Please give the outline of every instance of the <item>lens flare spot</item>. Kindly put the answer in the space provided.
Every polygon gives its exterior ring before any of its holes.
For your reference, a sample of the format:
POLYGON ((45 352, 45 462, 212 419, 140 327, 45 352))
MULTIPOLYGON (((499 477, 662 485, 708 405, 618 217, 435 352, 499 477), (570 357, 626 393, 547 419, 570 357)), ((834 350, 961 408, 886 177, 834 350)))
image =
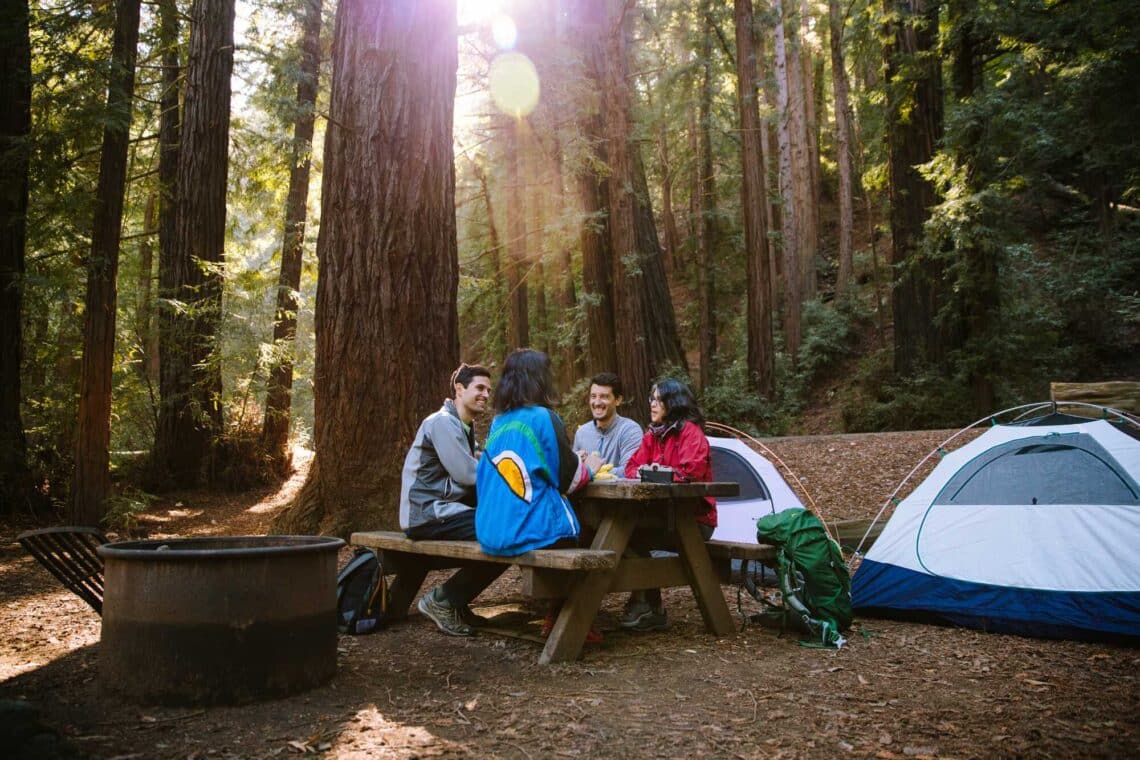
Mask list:
POLYGON ((492 21, 491 28, 492 37, 496 45, 502 50, 509 50, 514 48, 517 42, 518 33, 516 24, 510 16, 503 15, 499 15, 492 21))
POLYGON ((517 118, 530 114, 538 104, 540 95, 540 84, 537 70, 533 63, 525 55, 515 52, 498 55, 491 64, 488 74, 488 85, 492 99, 497 107, 502 111, 517 118))

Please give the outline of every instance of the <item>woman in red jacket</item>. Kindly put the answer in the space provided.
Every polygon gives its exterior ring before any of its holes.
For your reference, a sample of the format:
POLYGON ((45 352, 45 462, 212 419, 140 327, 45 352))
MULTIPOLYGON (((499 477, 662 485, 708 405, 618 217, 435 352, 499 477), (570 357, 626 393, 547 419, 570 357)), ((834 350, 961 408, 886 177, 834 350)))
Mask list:
MULTIPOLYGON (((638 449, 627 463, 624 475, 628 478, 638 478, 640 466, 656 464, 672 467, 674 482, 707 482, 713 479, 709 443, 703 431, 704 419, 689 387, 679 380, 666 379, 653 386, 650 397, 650 411, 651 423, 638 449)), ((623 628, 635 630, 660 630, 667 627, 667 617, 662 605, 660 588, 642 592, 633 592, 620 621, 623 628)), ((631 549, 643 555, 654 549, 673 549, 672 542, 666 536, 649 532, 637 532, 630 543, 631 549)), ((704 507, 697 518, 703 538, 709 540, 717 524, 716 501, 711 497, 706 497, 704 507)))

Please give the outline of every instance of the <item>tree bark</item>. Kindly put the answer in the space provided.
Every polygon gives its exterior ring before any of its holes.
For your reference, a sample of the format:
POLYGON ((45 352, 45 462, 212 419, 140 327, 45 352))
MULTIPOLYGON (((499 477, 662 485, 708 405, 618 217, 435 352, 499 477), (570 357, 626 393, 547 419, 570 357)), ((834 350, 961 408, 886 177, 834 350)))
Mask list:
MULTIPOLYGON (((973 358, 969 372, 973 410, 978 415, 988 414, 995 408, 996 396, 993 374, 997 359, 993 345, 1000 308, 1000 289, 998 279, 998 246, 971 238, 961 243, 965 269, 961 287, 956 289, 961 299, 960 316, 965 329, 964 342, 973 358)), ((978 10, 976 0, 950 0, 948 17, 951 28, 952 54, 951 80, 955 99, 964 103, 974 98, 984 85, 982 64, 985 41, 980 39, 974 17, 978 10)), ((982 126, 973 121, 962 133, 958 148, 958 161, 966 170, 966 183, 972 193, 982 190, 984 170, 979 164, 978 152, 983 138, 982 126)), ((979 209, 980 214, 990 213, 985 209, 979 209)))
POLYGON ((397 528, 402 460, 422 417, 438 407, 459 356, 457 301, 458 274, 453 147, 453 112, 457 71, 456 6, 454 0, 414 3, 378 3, 367 0, 343 0, 337 7, 333 51, 333 81, 324 164, 321 225, 317 247, 319 270, 316 309, 315 426, 316 464, 296 500, 273 526, 276 531, 347 534, 352 528, 397 528))
POLYGON ((509 313, 508 332, 509 338, 508 351, 530 346, 528 299, 525 264, 527 256, 526 227, 521 179, 525 172, 520 172, 523 147, 520 132, 522 128, 521 120, 507 116, 502 119, 507 145, 505 156, 507 164, 507 186, 508 200, 506 209, 507 227, 507 274, 509 313))
POLYGON ((944 358, 945 340, 936 318, 945 302, 943 293, 944 267, 920 254, 923 227, 936 200, 935 187, 921 176, 917 167, 931 159, 942 134, 942 88, 940 63, 934 55, 938 20, 938 4, 932 0, 885 0, 884 10, 895 17, 890 26, 891 41, 884 49, 888 82, 887 125, 889 158, 892 244, 891 262, 896 278, 892 296, 896 372, 907 377, 924 364, 938 365, 944 358))
POLYGON ((661 214, 664 233, 664 263, 667 274, 671 275, 675 269, 680 240, 673 203, 673 187, 675 170, 671 163, 667 132, 663 123, 658 133, 658 161, 661 174, 661 187, 662 205, 661 214))
POLYGON ((152 391, 157 388, 159 377, 158 337, 154 306, 154 242, 157 236, 159 225, 158 193, 150 193, 147 198, 144 213, 144 233, 139 245, 139 270, 135 322, 135 331, 142 354, 140 374, 152 391))
MULTIPOLYGON (((161 48, 161 83, 159 127, 158 230, 159 255, 157 289, 160 300, 156 305, 155 316, 157 331, 156 361, 157 367, 157 393, 153 411, 157 444, 162 408, 162 400, 172 388, 171 379, 184 373, 184 357, 173 349, 174 311, 160 299, 171 297, 167 285, 175 281, 174 274, 177 201, 177 172, 180 136, 180 103, 181 81, 180 23, 176 0, 158 0, 158 41, 161 48)), ((148 487, 160 487, 161 468, 156 457, 152 453, 148 487)))
POLYGON ((504 362, 509 351, 508 344, 507 322, 503 315, 505 302, 501 284, 503 280, 502 275, 501 255, 503 250, 494 213, 494 208, 485 169, 475 160, 472 164, 476 178, 479 182, 483 198, 488 227, 490 271, 493 273, 491 279, 492 302, 490 312, 495 315, 493 325, 500 364, 504 362))
POLYGON ((814 298, 819 290, 816 260, 820 253, 820 207, 822 196, 822 183, 820 165, 820 123, 825 117, 822 75, 822 60, 817 58, 809 41, 811 14, 808 0, 800 0, 799 28, 797 36, 798 48, 802 74, 800 79, 803 96, 804 136, 803 202, 805 206, 803 239, 804 246, 805 297, 814 298))
POLYGON ((233 65, 234 0, 194 0, 176 184, 175 225, 170 254, 160 282, 164 296, 184 305, 168 314, 162 349, 162 398, 153 459, 160 478, 174 487, 191 487, 200 482, 215 436, 221 433, 221 377, 219 364, 211 359, 221 315, 222 277, 220 270, 224 256, 230 101, 230 81, 233 65))
POLYGON ((791 155, 791 203, 795 210, 796 242, 799 267, 801 301, 813 298, 816 291, 814 232, 813 217, 811 156, 808 121, 808 105, 810 101, 810 77, 805 72, 806 53, 800 28, 802 19, 796 0, 783 0, 783 10, 788 98, 788 121, 791 155))
POLYGON ((687 373, 688 367, 679 337, 669 284, 665 269, 664 255, 657 232, 655 219, 650 200, 647 176, 639 147, 634 143, 631 147, 635 209, 636 239, 643 272, 645 293, 643 301, 646 344, 654 374, 658 374, 668 366, 677 367, 687 373))
POLYGON ((838 0, 829 0, 829 41, 835 108, 835 129, 838 175, 838 204, 839 208, 838 231, 838 260, 837 293, 842 294, 848 290, 853 274, 853 198, 849 93, 842 45, 843 39, 844 22, 838 0))
POLYGON ((26 442, 21 413, 21 369, 23 346, 23 283, 26 249, 26 216, 28 207, 31 118, 31 53, 29 33, 29 9, 27 0, 5 0, 0 6, 0 170, 0 324, 4 325, 0 332, 0 514, 12 514, 27 505, 31 495, 31 481, 26 458, 26 442))
MULTIPOLYGON (((665 280, 659 244, 647 195, 647 184, 638 149, 632 139, 628 69, 628 38, 631 9, 620 0, 608 4, 603 39, 606 51, 601 79, 610 174, 607 179, 609 201, 610 239, 613 251, 612 272, 614 299, 614 329, 617 339, 616 370, 631 393, 648 388, 667 362, 681 363, 672 306, 665 280)), ((629 414, 643 424, 648 424, 648 407, 634 404, 629 414)))
POLYGON ((262 445, 279 476, 287 474, 292 467, 292 453, 288 444, 291 418, 291 399, 298 304, 296 295, 299 290, 302 267, 316 100, 319 83, 322 0, 306 0, 302 25, 302 55, 298 81, 288 196, 286 201, 285 218, 273 337, 276 361, 268 377, 265 411, 261 436, 262 445))
MULTIPOLYGON (((576 292, 571 248, 561 233, 557 236, 559 247, 556 253, 557 267, 557 298, 560 314, 560 323, 561 356, 559 364, 560 388, 564 394, 571 388, 581 368, 582 358, 577 335, 570 325, 578 301, 576 292)), ((566 202, 564 190, 563 169, 561 146, 556 145, 551 155, 552 173, 551 180, 555 209, 561 210, 565 208, 566 202)))
POLYGON ((747 376, 750 389, 771 399, 774 389, 774 355, 771 320, 770 280, 765 213, 767 201, 761 144, 763 138, 758 109, 759 98, 756 83, 757 68, 753 46, 753 0, 734 0, 734 10, 737 52, 737 103, 740 116, 742 163, 742 209, 745 233, 747 316, 747 376))
POLYGON ((716 349, 716 327, 714 305, 715 279, 715 249, 717 244, 716 203, 710 128, 710 120, 713 80, 711 54, 712 23, 709 0, 702 0, 701 13, 702 30, 700 48, 702 78, 700 88, 698 112, 699 146, 698 162, 699 224, 698 228, 697 267, 698 291, 696 295, 699 306, 699 357, 698 384, 702 390, 712 384, 716 349))
POLYGON ((603 33, 605 15, 604 0, 590 0, 582 5, 582 16, 576 30, 576 38, 583 57, 584 77, 596 83, 599 87, 583 89, 578 106, 578 124, 591 154, 579 157, 576 181, 582 216, 580 231, 580 246, 582 251, 583 301, 587 336, 585 369, 587 375, 616 370, 617 362, 613 283, 613 252, 610 233, 609 196, 607 184, 595 167, 609 161, 604 123, 600 111, 602 107, 600 91, 604 68, 607 64, 604 42, 600 37, 603 33))
POLYGON ((116 5, 116 19, 113 37, 111 66, 90 257, 88 261, 84 319, 83 359, 81 372, 77 443, 69 519, 74 525, 99 525, 105 513, 105 503, 110 487, 109 458, 111 405, 117 298, 117 277, 134 87, 140 12, 140 0, 119 0, 116 5))
POLYGON ((799 225, 797 221, 798 210, 795 204, 795 182, 793 172, 793 111, 790 100, 788 71, 792 67, 788 55, 788 46, 785 36, 786 26, 782 10, 783 0, 773 0, 773 9, 776 14, 774 35, 778 122, 777 133, 779 148, 779 180, 781 235, 781 251, 784 303, 783 323, 786 348, 794 364, 797 358, 801 337, 802 288, 799 225))

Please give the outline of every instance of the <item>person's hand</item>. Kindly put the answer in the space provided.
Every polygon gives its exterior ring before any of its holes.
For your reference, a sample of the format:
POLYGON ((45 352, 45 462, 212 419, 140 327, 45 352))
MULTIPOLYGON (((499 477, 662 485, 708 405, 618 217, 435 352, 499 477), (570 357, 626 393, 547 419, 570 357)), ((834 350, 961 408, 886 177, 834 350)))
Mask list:
POLYGON ((596 474, 602 467, 606 463, 597 452, 592 452, 585 456, 583 461, 586 466, 591 472, 596 474))

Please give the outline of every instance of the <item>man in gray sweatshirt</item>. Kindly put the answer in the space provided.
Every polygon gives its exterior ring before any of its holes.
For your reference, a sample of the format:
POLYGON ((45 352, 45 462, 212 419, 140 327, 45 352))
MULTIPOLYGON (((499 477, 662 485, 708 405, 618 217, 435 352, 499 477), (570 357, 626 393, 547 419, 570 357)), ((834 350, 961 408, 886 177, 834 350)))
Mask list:
POLYGON ((577 428, 572 447, 581 455, 597 452, 604 462, 614 465, 614 474, 623 478, 626 463, 638 449, 643 437, 643 432, 637 421, 618 415, 617 410, 623 401, 623 390, 620 378, 615 373, 603 372, 592 378, 589 393, 589 405, 593 419, 577 428))
MULTIPOLYGON (((461 364, 451 377, 454 398, 445 399, 441 408, 424 419, 406 456, 403 469, 400 509, 401 529, 413 540, 439 539, 475 540, 475 475, 477 456, 473 426, 474 417, 485 410, 491 391, 490 372, 484 367, 461 364)), ((508 565, 484 564, 460 569, 442 585, 425 594, 418 603, 418 609, 448 635, 469 636, 474 634, 473 626, 483 620, 469 609, 469 603, 505 571, 508 565)))

